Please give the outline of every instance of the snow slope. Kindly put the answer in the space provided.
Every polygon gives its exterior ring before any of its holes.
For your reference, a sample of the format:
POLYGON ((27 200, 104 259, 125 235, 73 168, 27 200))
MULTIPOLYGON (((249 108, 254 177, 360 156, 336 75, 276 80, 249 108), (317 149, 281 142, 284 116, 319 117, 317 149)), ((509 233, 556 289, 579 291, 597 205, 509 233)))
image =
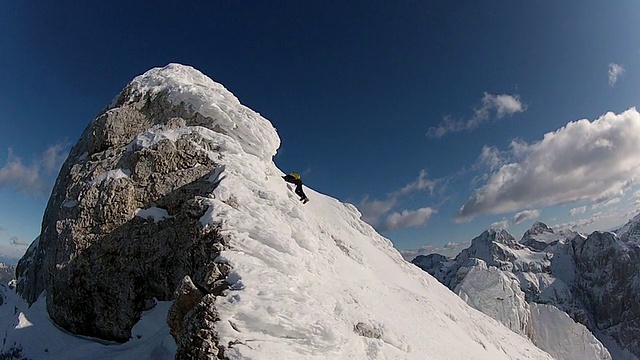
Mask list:
MULTIPOLYGON (((300 203, 291 186, 282 181, 283 172, 271 161, 281 141, 268 121, 244 106, 226 89, 192 68, 172 63, 165 68, 151 70, 133 81, 132 97, 166 93, 174 105, 184 104, 210 118, 216 125, 215 131, 198 125, 169 130, 157 126, 139 135, 129 146, 143 147, 161 139, 172 141, 196 132, 217 148, 209 153, 221 166, 211 171, 210 181, 220 183, 205 200, 208 210, 200 220, 203 225, 219 227, 221 236, 227 237, 230 249, 223 251, 218 261, 230 263, 232 270, 227 279, 230 289, 214 303, 220 319, 216 326, 220 343, 226 347, 224 356, 235 359, 551 359, 550 355, 537 348, 527 339, 511 331, 495 320, 474 309, 428 274, 404 260, 389 241, 360 219, 361 215, 356 208, 308 188, 306 192, 311 201, 307 204, 300 203)), ((7 313, 11 324, 3 323, 6 334, 24 349, 25 354, 42 354, 38 339, 49 338, 59 346, 48 350, 49 358, 73 358, 83 354, 88 358, 112 358, 115 353, 132 360, 145 351, 135 346, 144 338, 157 339, 142 345, 149 351, 171 351, 165 324, 154 333, 121 345, 81 344, 77 338, 63 333, 47 322, 42 297, 31 309, 19 311, 32 325, 28 336, 17 335, 24 331, 20 319, 7 313), (86 352, 69 353, 72 346, 85 346, 86 352)), ((158 208, 143 210, 138 214, 161 222, 164 213, 158 208)), ((150 312, 150 317, 166 313, 163 303, 150 312)))
POLYGON ((107 342, 92 338, 77 336, 64 331, 51 322, 46 311, 45 296, 41 296, 31 307, 15 293, 15 286, 11 285, 0 285, 0 297, 4 297, 4 302, 0 307, 0 329, 3 338, 2 349, 0 353, 0 359, 12 353, 18 355, 15 359, 56 359, 75 360, 94 359, 131 360, 135 359, 144 360, 166 360, 173 359, 176 348, 175 342, 171 336, 165 320, 171 302, 161 302, 153 309, 144 313, 141 319, 136 325, 133 330, 134 337, 128 343, 120 344, 107 342))

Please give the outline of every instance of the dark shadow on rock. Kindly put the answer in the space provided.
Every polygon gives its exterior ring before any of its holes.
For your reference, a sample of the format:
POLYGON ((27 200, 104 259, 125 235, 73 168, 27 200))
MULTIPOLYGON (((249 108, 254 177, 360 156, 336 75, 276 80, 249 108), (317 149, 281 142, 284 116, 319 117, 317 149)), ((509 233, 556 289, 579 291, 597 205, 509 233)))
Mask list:
POLYGON ((204 227, 199 221, 208 208, 197 195, 194 199, 187 194, 210 194, 218 183, 208 182, 209 174, 183 186, 148 204, 145 208, 154 207, 165 209, 171 217, 157 222, 136 216, 113 230, 104 234, 57 271, 54 281, 47 290, 47 307, 51 317, 58 325, 74 333, 122 342, 130 339, 132 326, 138 321, 142 312, 155 306, 154 300, 173 300, 175 292, 185 275, 189 276, 199 288, 211 293, 223 286, 229 266, 214 261, 226 246, 225 240, 214 226, 204 227))

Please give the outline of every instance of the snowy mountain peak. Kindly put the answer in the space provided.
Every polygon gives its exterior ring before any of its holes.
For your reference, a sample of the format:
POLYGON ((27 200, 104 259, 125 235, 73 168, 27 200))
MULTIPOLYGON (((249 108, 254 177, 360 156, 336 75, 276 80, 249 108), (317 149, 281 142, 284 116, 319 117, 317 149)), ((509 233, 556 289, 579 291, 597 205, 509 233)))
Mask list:
POLYGON ((124 91, 111 103, 109 107, 114 107, 119 102, 123 104, 136 102, 143 98, 153 99, 160 95, 173 106, 178 106, 188 111, 202 115, 206 120, 200 125, 234 138, 242 147, 245 152, 269 160, 273 157, 280 145, 280 140, 275 129, 270 122, 249 108, 241 104, 239 100, 221 84, 217 83, 193 67, 173 63, 161 68, 154 68, 133 79, 124 91))
POLYGON ((503 229, 488 229, 480 235, 472 240, 472 247, 474 243, 489 243, 494 242, 496 243, 510 246, 513 245, 517 246, 517 243, 515 239, 507 230, 503 229))
POLYGON ((525 234, 527 233, 533 235, 539 235, 545 233, 554 233, 553 229, 552 229, 545 224, 541 222, 537 221, 539 222, 535 222, 532 226, 525 234))
POLYGON ((548 245, 553 244, 559 241, 565 241, 568 237, 572 237, 575 233, 571 232, 561 231, 557 233, 545 224, 541 222, 535 222, 531 228, 524 233, 520 241, 520 243, 536 251, 543 251, 548 245))

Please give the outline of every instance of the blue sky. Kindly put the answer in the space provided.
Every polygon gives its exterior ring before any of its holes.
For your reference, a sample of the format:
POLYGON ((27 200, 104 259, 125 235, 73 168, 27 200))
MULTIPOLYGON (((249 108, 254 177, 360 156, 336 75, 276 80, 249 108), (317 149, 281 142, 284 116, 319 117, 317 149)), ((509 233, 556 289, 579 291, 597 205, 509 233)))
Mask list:
POLYGON ((283 141, 275 162, 284 171, 301 171, 305 183, 316 190, 357 205, 367 219, 409 256, 422 251, 457 252, 466 242, 490 226, 503 226, 518 237, 536 221, 588 231, 620 225, 638 211, 640 164, 633 152, 640 153, 640 119, 635 109, 640 99, 640 2, 635 0, 605 1, 458 1, 389 2, 383 1, 319 2, 225 2, 199 0, 190 2, 60 1, 0 2, 0 254, 18 256, 38 234, 43 212, 60 164, 87 124, 132 78, 153 67, 175 62, 192 65, 231 90, 243 103, 272 121, 283 141))

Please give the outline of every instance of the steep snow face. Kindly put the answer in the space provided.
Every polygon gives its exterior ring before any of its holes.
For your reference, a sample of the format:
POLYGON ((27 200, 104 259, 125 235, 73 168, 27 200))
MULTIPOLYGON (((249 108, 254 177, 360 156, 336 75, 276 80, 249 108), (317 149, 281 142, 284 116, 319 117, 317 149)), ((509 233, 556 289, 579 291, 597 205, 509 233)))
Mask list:
POLYGON ((533 328, 533 339, 536 344, 547 351, 557 359, 574 360, 596 359, 601 360, 613 359, 609 352, 590 332, 584 325, 575 322, 565 313, 554 306, 543 304, 531 303, 530 305, 533 328), (553 323, 553 327, 548 325, 553 323))
POLYGON ((231 291, 215 301, 220 320, 216 327, 222 344, 233 344, 224 354, 234 358, 300 359, 357 359, 372 358, 431 359, 519 359, 547 357, 521 337, 475 311, 434 279, 405 261, 388 240, 377 234, 372 227, 360 220, 361 214, 353 207, 309 189, 304 189, 311 200, 308 204, 301 204, 291 188, 281 180, 282 173, 273 164, 245 154, 227 154, 224 177, 209 199, 210 210, 200 221, 205 224, 221 227, 220 233, 230 240, 231 250, 223 251, 220 257, 234 268, 228 279, 231 291))
MULTIPOLYGON (((82 203, 93 192, 98 200, 106 193, 104 221, 115 217, 126 226, 121 233, 108 232, 110 228, 122 229, 122 224, 113 224, 92 239, 79 232, 77 239, 94 242, 88 257, 72 236, 59 247, 61 235, 47 234, 22 261, 23 278, 46 263, 59 287, 72 291, 75 283, 95 284, 100 293, 81 293, 114 311, 124 303, 131 307, 132 297, 149 295, 140 289, 170 294, 177 275, 183 279, 179 286, 192 283, 189 293, 179 292, 168 314, 178 357, 241 359, 547 359, 552 357, 489 317, 473 309, 429 275, 405 261, 388 240, 363 221, 355 207, 306 188, 310 203, 302 204, 271 159, 280 142, 270 123, 239 103, 235 97, 193 68, 172 64, 164 68, 152 70, 135 79, 96 123, 96 131, 90 127, 82 144, 74 148, 65 167, 79 181, 50 199, 52 225, 63 210, 75 215, 64 219, 70 225, 77 217, 90 222, 95 219, 72 212, 84 210, 82 203), (129 289, 127 296, 102 299, 96 298, 129 289), (180 174, 198 175, 184 186, 180 174), (73 271, 68 278, 56 275, 57 269, 73 271), (122 271, 118 268, 145 261, 144 265, 122 271), (133 126, 124 126, 118 114, 127 116, 133 126), (113 236, 133 234, 132 229, 142 235, 133 238, 113 236), (78 251, 64 254, 64 244, 78 251), (203 243, 192 244, 194 237, 203 236, 203 243), (75 200, 78 193, 78 206, 63 206, 75 200), (99 261, 101 272, 91 273, 99 261), (102 249, 104 240, 113 247, 102 249), (65 261, 48 257, 53 253, 65 261), (163 120, 152 117, 164 113, 163 120), (192 233, 180 227, 191 226, 192 233), (212 236, 216 242, 204 242, 212 236)), ((24 283, 25 293, 34 296, 32 310, 9 315, 3 329, 14 342, 3 346, 3 354, 21 346, 27 356, 35 358, 71 358, 68 347, 58 346, 45 351, 37 342, 61 334, 43 324, 45 296, 53 296, 36 275, 24 283)), ((164 339, 168 329, 156 327, 155 341, 143 345, 162 354, 172 348, 164 339)), ((65 302, 57 301, 54 309, 63 315, 78 313, 80 308, 65 309, 65 302)), ((138 322, 131 330, 131 339, 120 346, 135 346, 138 322)), ((110 314, 100 314, 109 327, 114 325, 110 314)), ((165 314, 162 301, 153 309, 165 314)), ((107 352, 91 358, 113 358, 107 352)), ((46 299, 50 314, 54 300, 46 299)))
POLYGON ((525 295, 521 290, 517 278, 510 273, 501 271, 494 267, 488 267, 483 263, 472 268, 453 290, 470 305, 506 325, 513 331, 521 335, 531 338, 533 334, 530 316, 529 306, 526 301, 525 295))

